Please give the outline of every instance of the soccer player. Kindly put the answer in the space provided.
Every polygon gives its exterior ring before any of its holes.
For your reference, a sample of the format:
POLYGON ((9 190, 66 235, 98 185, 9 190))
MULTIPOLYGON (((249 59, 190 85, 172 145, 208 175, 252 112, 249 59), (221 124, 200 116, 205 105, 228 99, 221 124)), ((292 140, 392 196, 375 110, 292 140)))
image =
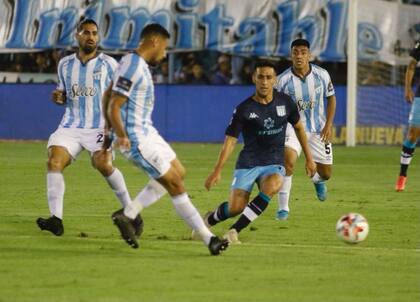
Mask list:
POLYGON ((153 126, 151 118, 154 105, 154 87, 149 67, 160 62, 166 55, 166 50, 170 36, 167 30, 159 24, 148 24, 142 31, 138 48, 132 53, 126 55, 121 59, 119 67, 114 77, 111 99, 107 102, 107 118, 116 136, 114 143, 120 150, 133 164, 142 169, 150 176, 151 180, 130 205, 113 213, 112 218, 119 230, 123 239, 133 248, 138 248, 133 220, 142 209, 152 204, 168 191, 176 211, 200 236, 212 255, 217 255, 228 247, 228 242, 217 237, 209 231, 203 220, 189 198, 184 186, 183 178, 185 171, 180 161, 176 158, 176 154, 153 126))
POLYGON ((50 218, 38 218, 36 222, 41 230, 47 230, 57 236, 61 236, 64 232, 63 221, 63 202, 65 187, 63 170, 75 160, 81 151, 85 149, 90 153, 93 167, 99 170, 123 206, 128 205, 131 201, 123 176, 119 170, 113 167, 111 151, 102 149, 104 138, 104 120, 102 112, 102 96, 110 82, 117 63, 113 58, 98 52, 97 48, 99 40, 98 27, 94 20, 86 19, 78 24, 76 36, 79 46, 78 52, 61 59, 58 65, 58 85, 52 94, 53 101, 57 104, 65 106, 65 113, 57 130, 50 136, 47 147, 48 154, 47 194, 49 209, 51 214, 50 218))
MULTIPOLYGON (((312 155, 317 166, 317 171, 312 178, 316 191, 317 196, 320 201, 325 201, 327 198, 327 192, 326 181, 331 177, 331 173, 333 160, 333 154, 331 142, 332 128, 336 105, 336 101, 334 88, 329 75, 327 71, 316 65, 309 63, 310 57, 310 45, 308 41, 304 39, 295 39, 291 45, 291 50, 292 66, 277 77, 277 90, 285 93, 290 96, 297 105, 302 122, 305 126, 305 130, 312 155), (328 102, 325 115, 324 101, 325 97, 328 102)), ((301 146, 297 139, 291 126, 289 124, 286 133, 285 154, 286 176, 279 194, 279 208, 277 212, 277 219, 282 220, 288 219, 289 211, 289 198, 292 185, 292 175, 296 161, 301 152, 301 146)))
POLYGON ((412 82, 417 64, 420 59, 420 40, 410 52, 411 59, 407 67, 405 78, 405 98, 408 103, 412 104, 409 119, 409 129, 406 138, 403 143, 400 160, 400 173, 395 188, 398 193, 405 189, 407 178, 407 173, 408 167, 412 159, 417 142, 420 136, 420 85, 417 86, 415 95, 412 90, 412 82))
POLYGON ((244 146, 237 160, 230 192, 229 202, 223 202, 212 212, 205 215, 205 221, 211 226, 241 213, 239 218, 230 228, 224 236, 231 243, 240 243, 238 233, 246 227, 264 211, 273 195, 277 194, 281 186, 285 172, 284 163, 284 146, 287 123, 292 124, 306 157, 306 173, 311 177, 315 172, 316 166, 312 159, 304 129, 296 105, 290 97, 283 93, 274 92, 273 88, 276 82, 276 75, 274 66, 270 62, 262 61, 256 63, 253 79, 256 88, 254 94, 238 105, 234 111, 232 119, 225 132, 226 137, 213 172, 209 175, 205 182, 206 189, 210 190, 221 178, 222 169, 234 149, 238 137, 241 132, 244 139, 244 146), (258 184, 259 194, 250 202, 249 201, 254 183, 258 184))

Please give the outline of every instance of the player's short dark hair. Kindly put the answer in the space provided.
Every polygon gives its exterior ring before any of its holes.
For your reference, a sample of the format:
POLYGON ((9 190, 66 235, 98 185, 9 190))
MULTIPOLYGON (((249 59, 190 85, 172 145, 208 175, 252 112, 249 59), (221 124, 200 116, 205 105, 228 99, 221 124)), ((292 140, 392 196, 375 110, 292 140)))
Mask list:
POLYGON ((254 68, 254 72, 256 72, 257 68, 267 67, 272 68, 276 73, 276 67, 274 63, 268 60, 259 60, 255 63, 254 68))
POLYGON ((82 27, 86 24, 91 24, 95 25, 97 29, 99 28, 96 22, 92 19, 83 19, 78 23, 77 28, 77 32, 79 32, 84 28, 82 27))
POLYGON ((151 36, 156 35, 169 39, 170 37, 170 33, 161 25, 157 23, 153 23, 144 27, 141 33, 140 38, 141 39, 143 39, 151 36))
POLYGON ((291 44, 291 49, 296 46, 305 46, 309 49, 310 49, 310 45, 309 41, 306 40, 306 39, 298 38, 300 39, 295 39, 291 44))

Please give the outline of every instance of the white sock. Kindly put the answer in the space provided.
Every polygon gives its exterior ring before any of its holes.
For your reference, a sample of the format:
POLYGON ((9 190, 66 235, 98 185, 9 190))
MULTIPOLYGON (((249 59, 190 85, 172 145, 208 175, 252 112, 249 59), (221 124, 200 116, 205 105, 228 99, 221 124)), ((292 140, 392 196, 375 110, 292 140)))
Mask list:
POLYGON ((292 177, 294 176, 290 175, 292 176, 284 176, 282 186, 279 192, 279 210, 284 210, 289 212, 290 211, 289 206, 289 201, 290 193, 292 185, 292 177))
POLYGON ((125 207, 131 203, 131 199, 126 186, 123 175, 122 174, 119 169, 115 168, 111 175, 105 178, 111 188, 122 205, 124 207, 125 207))
POLYGON ((215 236, 206 226, 202 218, 197 210, 191 202, 189 198, 187 193, 183 193, 176 196, 171 197, 176 211, 180 217, 182 217, 192 229, 196 231, 201 237, 204 243, 207 245, 209 244, 211 237, 215 236))
POLYGON ((63 215, 63 201, 65 189, 65 186, 63 174, 59 172, 47 172, 47 194, 49 209, 51 214, 61 219, 62 219, 63 215))
POLYGON ((150 179, 149 183, 145 186, 141 192, 136 196, 132 203, 125 207, 124 211, 124 215, 132 219, 133 219, 145 208, 151 205, 157 201, 167 193, 166 189, 159 183, 155 179, 150 179))
POLYGON ((312 182, 314 183, 318 183, 324 181, 324 180, 318 173, 317 171, 312 178, 312 182))

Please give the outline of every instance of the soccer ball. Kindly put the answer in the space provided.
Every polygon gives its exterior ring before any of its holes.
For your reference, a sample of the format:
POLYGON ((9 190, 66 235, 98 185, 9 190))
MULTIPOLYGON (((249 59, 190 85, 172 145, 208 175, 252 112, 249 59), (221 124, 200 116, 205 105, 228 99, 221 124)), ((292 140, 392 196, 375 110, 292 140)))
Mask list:
POLYGON ((366 239, 369 231, 369 226, 367 221, 365 217, 360 214, 356 213, 348 213, 348 214, 341 216, 336 225, 336 231, 339 238, 348 243, 354 243, 352 244, 358 243, 366 239))

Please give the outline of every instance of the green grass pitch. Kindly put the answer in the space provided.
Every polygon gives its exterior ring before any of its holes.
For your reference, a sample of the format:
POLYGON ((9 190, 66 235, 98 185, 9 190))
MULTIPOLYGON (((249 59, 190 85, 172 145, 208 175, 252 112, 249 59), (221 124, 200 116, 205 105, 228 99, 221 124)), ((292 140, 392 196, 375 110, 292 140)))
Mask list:
MULTIPOLYGON (((0 301, 87 301, 201 301, 247 301, 328 302, 351 301, 382 302, 391 301, 420 302, 420 153, 415 156, 409 170, 409 177, 406 192, 394 193, 394 185, 399 167, 399 147, 335 147, 333 177, 328 183, 329 199, 323 203, 316 200, 313 185, 304 174, 303 161, 299 162, 293 183, 290 220, 285 222, 274 221, 277 202, 275 198, 263 215, 241 234, 242 245, 231 246, 221 257, 211 257, 202 243, 189 240, 190 231, 174 211, 168 196, 144 211, 145 229, 138 251, 131 249, 119 237, 117 230, 112 224, 110 215, 120 205, 99 173, 93 170, 86 152, 65 171, 66 188, 64 208, 65 234, 60 238, 38 229, 35 223, 36 217, 48 215, 45 187, 46 156, 45 143, 31 143, 1 142, 0 147, 0 301), (339 241, 335 233, 335 222, 345 212, 358 212, 366 216, 370 224, 370 233, 366 241, 356 245, 348 245, 339 241)), ((187 169, 186 187, 201 214, 213 208, 228 196, 233 166, 237 151, 225 168, 222 181, 210 192, 205 191, 203 184, 216 159, 220 145, 206 144, 174 144, 174 149, 187 169)), ((123 171, 130 192, 133 196, 147 181, 146 176, 117 155, 116 165, 123 171)), ((234 220, 230 220, 214 228, 215 233, 221 236, 234 220)))

